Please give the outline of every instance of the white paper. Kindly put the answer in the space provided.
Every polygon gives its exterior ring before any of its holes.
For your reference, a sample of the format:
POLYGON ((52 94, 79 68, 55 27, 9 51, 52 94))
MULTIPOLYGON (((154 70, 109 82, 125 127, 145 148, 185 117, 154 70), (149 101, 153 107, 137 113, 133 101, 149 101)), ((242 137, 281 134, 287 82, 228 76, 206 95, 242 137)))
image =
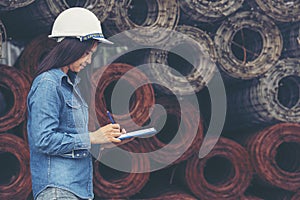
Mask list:
POLYGON ((157 133, 157 130, 156 129, 152 127, 153 128, 142 129, 135 131, 129 132, 125 134, 122 134, 121 136, 117 137, 122 140, 127 139, 134 137, 148 136, 153 135, 157 133))

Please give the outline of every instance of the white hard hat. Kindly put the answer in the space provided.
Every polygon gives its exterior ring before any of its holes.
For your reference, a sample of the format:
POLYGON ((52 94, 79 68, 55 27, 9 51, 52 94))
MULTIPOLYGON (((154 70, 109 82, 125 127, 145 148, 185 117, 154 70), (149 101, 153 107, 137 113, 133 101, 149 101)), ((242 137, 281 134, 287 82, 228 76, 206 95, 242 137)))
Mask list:
POLYGON ((112 42, 104 38, 102 31, 101 24, 95 14, 89 10, 81 7, 73 7, 68 9, 67 9, 60 13, 54 22, 51 35, 48 36, 51 38, 57 38, 59 42, 65 37, 75 37, 82 41, 90 39, 100 40, 98 41, 109 44, 113 44, 112 42))

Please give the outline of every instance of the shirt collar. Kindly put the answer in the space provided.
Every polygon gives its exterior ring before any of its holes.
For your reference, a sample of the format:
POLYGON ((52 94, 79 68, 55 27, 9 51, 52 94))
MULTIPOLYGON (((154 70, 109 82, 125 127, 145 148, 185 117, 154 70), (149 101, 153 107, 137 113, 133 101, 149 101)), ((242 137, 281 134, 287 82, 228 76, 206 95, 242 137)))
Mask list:
POLYGON ((77 73, 73 72, 68 72, 68 75, 61 70, 60 68, 57 68, 52 70, 55 75, 59 78, 60 81, 61 79, 61 85, 63 81, 63 79, 66 79, 67 82, 72 85, 75 86, 80 82, 80 77, 77 76, 77 73), (74 80, 74 81, 73 83, 70 79, 74 80), (69 74, 69 78, 68 76, 69 74))

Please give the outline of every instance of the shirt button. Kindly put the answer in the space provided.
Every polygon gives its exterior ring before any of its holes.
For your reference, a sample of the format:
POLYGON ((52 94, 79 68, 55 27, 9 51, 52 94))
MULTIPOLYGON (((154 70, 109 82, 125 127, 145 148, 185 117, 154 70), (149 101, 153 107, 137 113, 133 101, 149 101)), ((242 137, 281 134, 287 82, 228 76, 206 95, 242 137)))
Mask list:
POLYGON ((81 155, 77 154, 75 155, 78 157, 81 155))

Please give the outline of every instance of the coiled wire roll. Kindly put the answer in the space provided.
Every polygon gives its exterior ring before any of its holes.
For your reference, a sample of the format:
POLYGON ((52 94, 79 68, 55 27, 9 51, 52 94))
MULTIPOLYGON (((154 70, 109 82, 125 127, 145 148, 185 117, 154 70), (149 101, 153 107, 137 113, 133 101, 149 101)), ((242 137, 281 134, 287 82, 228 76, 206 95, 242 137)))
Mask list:
POLYGON ((167 50, 151 49, 146 57, 146 62, 156 64, 162 64, 167 66, 160 70, 155 70, 155 66, 151 72, 153 77, 163 84, 161 85, 168 85, 173 89, 171 90, 165 87, 157 87, 166 94, 171 94, 172 92, 179 95, 189 95, 199 91, 205 87, 214 75, 216 68, 216 53, 213 41, 211 39, 207 33, 198 28, 186 25, 181 25, 176 27, 175 31, 172 36, 173 40, 168 43, 167 50), (179 71, 175 74, 173 70, 179 71))
POLYGON ((14 127, 19 125, 25 118, 27 108, 26 101, 27 95, 29 91, 30 87, 30 82, 29 78, 25 74, 18 70, 12 67, 5 65, 0 65, 0 97, 4 98, 1 103, 4 107, 0 114, 0 133, 11 129, 14 127))
POLYGON ((22 70, 33 77, 34 77, 37 71, 37 68, 39 64, 42 60, 51 50, 58 43, 54 40, 47 37, 49 36, 43 34, 34 38, 27 44, 26 45, 21 54, 18 58, 14 66, 15 67, 21 70, 22 70))
POLYGON ((299 157, 300 149, 300 137, 299 133, 300 129, 300 125, 296 123, 279 123, 252 134, 245 140, 245 145, 250 155, 251 161, 255 171, 256 183, 263 185, 276 187, 291 191, 296 191, 300 189, 300 155, 299 157))
MULTIPOLYGON (((168 163, 176 164, 185 160, 186 160, 199 150, 203 140, 204 129, 201 118, 199 123, 195 123, 196 119, 199 118, 200 113, 198 112, 196 107, 187 101, 181 101, 177 102, 170 97, 161 97, 156 99, 156 104, 162 105, 166 111, 167 117, 166 121, 161 131, 152 137, 140 139, 139 140, 142 146, 149 152, 154 152, 150 158, 159 163, 168 163), (178 139, 173 141, 174 134, 178 134, 178 139), (179 130, 180 123, 183 123, 182 128, 179 130), (195 135, 192 133, 196 131, 195 135), (190 143, 188 147, 186 145, 190 143), (164 150, 160 149, 164 148, 164 150)), ((161 114, 155 114, 151 118, 151 125, 155 127, 159 127, 161 122, 161 114)))
POLYGON ((262 186, 258 184, 253 181, 253 183, 246 191, 252 194, 260 200, 264 200, 268 199, 273 200, 291 200, 291 198, 293 194, 293 192, 281 189, 277 187, 263 186, 262 186))
POLYGON ((106 19, 103 24, 104 30, 108 37, 125 31, 124 36, 128 37, 128 40, 136 42, 136 43, 149 45, 150 44, 158 44, 164 41, 168 37, 168 33, 157 32, 155 28, 163 28, 167 30, 173 30, 176 26, 178 22, 179 18, 179 6, 177 0, 171 0, 167 1, 163 0, 116 0, 111 13, 106 19), (135 31, 130 32, 126 32, 127 30, 131 30, 134 29, 135 31), (142 27, 144 29, 138 29, 142 27))
POLYGON ((292 196, 291 200, 296 200, 300 199, 300 191, 296 193, 292 196))
POLYGON ((28 143, 28 139, 27 124, 27 118, 26 116, 24 121, 22 121, 22 122, 19 126, 13 129, 11 129, 15 132, 20 133, 17 136, 21 137, 24 141, 26 143, 28 143))
POLYGON ((153 88, 145 74, 141 71, 134 67, 130 65, 122 63, 113 63, 107 66, 104 66, 98 69, 93 73, 92 78, 94 100, 91 101, 92 105, 91 107, 95 109, 95 116, 91 115, 90 119, 96 118, 101 126, 106 124, 111 123, 107 115, 107 110, 113 111, 112 114, 113 117, 116 122, 122 125, 127 131, 134 130, 141 127, 149 118, 149 114, 151 114, 150 108, 154 105, 155 99, 154 92, 153 88), (122 101, 120 107, 111 107, 112 98, 110 98, 114 88, 113 84, 120 80, 122 78, 122 86, 124 86, 124 90, 121 92, 125 92, 130 90, 130 88, 134 89, 134 93, 129 102, 130 105, 124 105, 128 107, 129 107, 129 113, 126 113, 123 104, 125 104, 128 99, 118 99, 118 101, 122 101))
POLYGON ((239 196, 239 200, 262 200, 264 199, 254 196, 248 195, 244 195, 240 197, 239 196))
POLYGON ((186 0, 184 1, 179 1, 181 9, 182 9, 183 13, 191 19, 194 20, 202 22, 213 22, 219 20, 220 20, 233 13, 242 6, 244 0, 231 0, 215 1, 199 0, 193 1, 195 0, 186 0))
POLYGON ((175 190, 174 191, 170 191, 162 193, 155 197, 148 198, 144 198, 144 200, 164 200, 168 199, 185 200, 197 200, 197 198, 183 191, 179 191, 175 190))
POLYGON ((0 199, 26 199, 31 192, 31 178, 29 164, 29 150, 27 144, 21 138, 9 133, 5 132, 0 135, 0 158, 1 162, 0 173, 1 178, 0 187, 0 199))
POLYGON ((240 129, 244 129, 265 126, 277 123, 278 122, 291 122, 300 123, 300 103, 299 99, 300 95, 300 63, 299 59, 293 58, 289 58, 278 61, 276 65, 259 78, 237 85, 233 88, 228 88, 227 93, 228 104, 227 111, 227 119, 225 129, 229 130, 240 129))
POLYGON ((300 2, 297 0, 290 0, 286 1, 278 0, 255 0, 258 5, 264 12, 266 14, 271 17, 275 20, 284 22, 288 22, 299 21, 300 19, 300 2))
POLYGON ((261 75, 273 66, 278 60, 281 54, 283 44, 283 40, 280 31, 275 23, 268 17, 257 12, 243 11, 231 16, 223 21, 216 33, 214 40, 219 64, 221 69, 230 77, 241 79, 251 79, 261 75))
MULTIPOLYGON (((127 152, 126 156, 118 154, 116 162, 119 162, 118 166, 122 166, 126 161, 122 162, 122 159, 128 159, 131 163, 131 167, 132 171, 146 171, 143 173, 127 173, 116 170, 113 169, 100 162, 96 161, 94 163, 94 191, 96 195, 101 198, 117 199, 129 197, 139 192, 144 186, 147 182, 150 175, 149 171, 150 167, 150 163, 149 159, 146 154, 138 154, 132 153, 137 151, 136 147, 139 146, 138 151, 145 152, 143 147, 135 140, 122 145, 118 146, 127 152)), ((105 159, 106 156, 109 159, 115 159, 115 157, 110 157, 110 154, 113 155, 114 149, 104 149, 101 159, 105 159)))
POLYGON ((36 0, 4 0, 0 1, 0 11, 10 11, 18 8, 27 6, 35 1, 36 0))
MULTIPOLYGON (((149 180, 147 183, 139 193, 131 199, 150 200, 164 200, 168 199, 185 200, 196 200, 197 198, 190 193, 187 189, 171 183, 171 181, 169 181, 170 173, 171 172, 170 167, 165 170, 159 170, 151 173, 150 176, 149 180), (167 171, 167 175, 166 173, 165 171, 167 171)), ((174 170, 176 167, 176 165, 174 165, 174 170)))
POLYGON ((226 199, 235 200, 242 196, 252 180, 253 170, 248 153, 245 148, 235 141, 222 137, 220 137, 217 143, 212 150, 206 157, 199 159, 198 155, 196 154, 191 158, 187 160, 185 167, 183 169, 183 180, 193 194, 197 196, 200 199, 206 200, 217 199, 226 199))

